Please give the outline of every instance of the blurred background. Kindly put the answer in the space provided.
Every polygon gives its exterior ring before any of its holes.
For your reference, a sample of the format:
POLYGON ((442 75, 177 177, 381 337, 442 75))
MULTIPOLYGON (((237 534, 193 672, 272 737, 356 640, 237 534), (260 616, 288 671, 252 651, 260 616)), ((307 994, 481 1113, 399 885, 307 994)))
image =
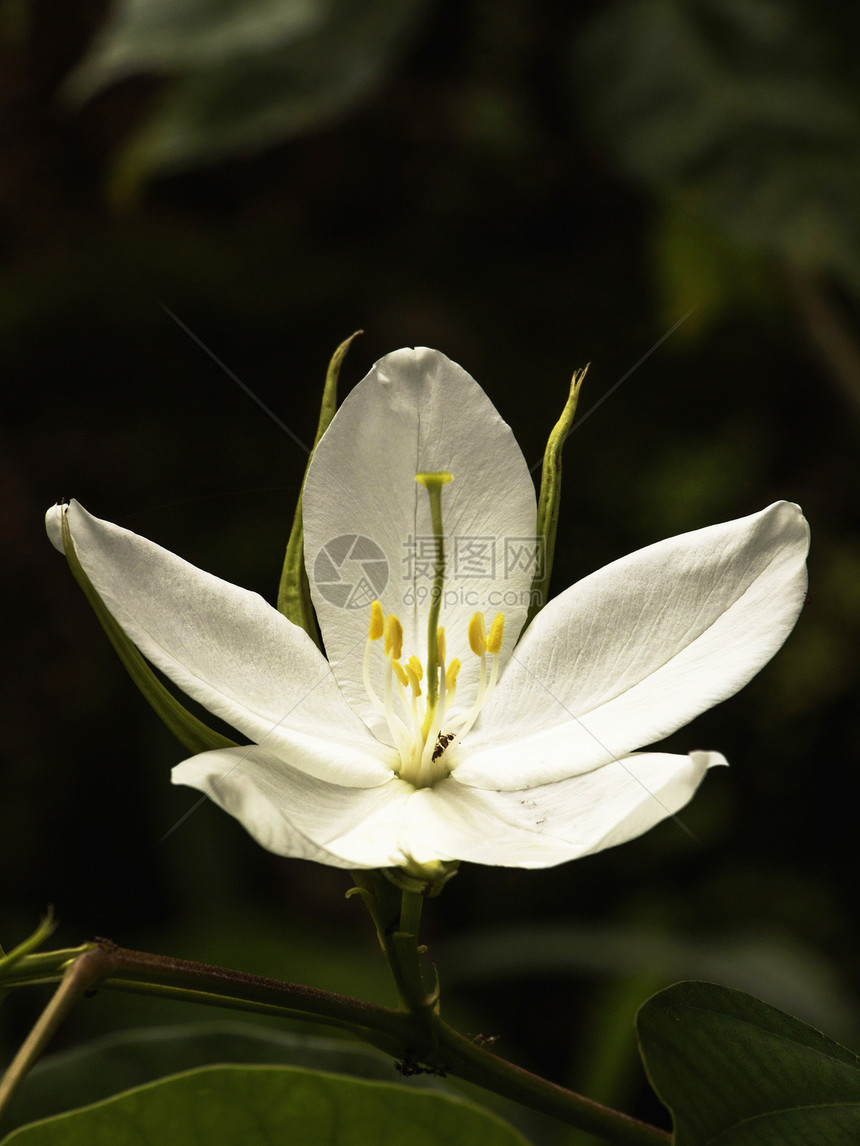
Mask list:
MULTIPOLYGON (((546 872, 464 868, 426 912, 426 936, 439 967, 446 1011, 465 1031, 498 1037, 498 1051, 589 1094, 659 1120, 637 1062, 631 1017, 650 992, 686 976, 740 986, 858 1046, 856 866, 860 549, 857 456, 860 427, 860 87, 855 58, 860 8, 827 0, 610 0, 572 5, 541 0, 89 0, 6 0, 0 12, 0 244, 2 567, 4 577, 1 943, 14 946, 53 902, 62 946, 93 937, 393 1001, 373 931, 342 872, 267 855, 226 815, 206 804, 160 844, 197 796, 167 782, 182 753, 139 697, 42 527, 44 509, 63 495, 272 600, 306 456, 213 358, 224 364, 303 441, 312 441, 325 365, 337 343, 361 326, 342 373, 345 393, 383 353, 404 345, 434 345, 472 372, 513 427, 528 461, 538 460, 575 368, 591 364, 566 462, 554 591, 628 551, 679 532, 754 512, 779 497, 801 503, 814 531, 809 603, 786 647, 748 688, 671 739, 671 749, 720 748, 734 765, 711 776, 681 818, 694 839, 671 820, 627 846, 546 872)), ((132 1024, 198 1021, 212 1013, 102 994, 82 1007, 60 1035, 59 1048, 132 1024)), ((0 1046, 7 1056, 44 1001, 37 990, 7 1000, 0 1046)))

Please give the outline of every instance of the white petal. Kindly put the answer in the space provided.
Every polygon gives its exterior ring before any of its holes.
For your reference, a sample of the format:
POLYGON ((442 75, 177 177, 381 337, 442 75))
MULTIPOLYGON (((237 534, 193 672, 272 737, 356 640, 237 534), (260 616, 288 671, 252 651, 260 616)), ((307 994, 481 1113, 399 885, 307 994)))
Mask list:
MULTIPOLYGON (((315 452, 303 495, 306 560, 313 598, 331 665, 352 706, 375 728, 379 718, 368 702, 362 679, 362 660, 372 598, 379 597, 386 612, 396 612, 404 626, 404 655, 426 659, 427 621, 433 578, 433 546, 427 494, 415 481, 417 471, 449 471, 454 479, 441 493, 448 565, 441 623, 446 627, 448 655, 465 659, 460 679, 463 696, 472 692, 478 664, 468 651, 466 629, 473 612, 506 612, 506 644, 512 644, 524 622, 534 569, 522 558, 534 541, 536 512, 533 483, 512 433, 478 385, 461 368, 436 351, 417 349, 398 351, 383 358, 347 398, 315 452)), ((375 678, 381 690, 382 655, 373 660, 375 678)))
POLYGON ((592 768, 662 738, 737 691, 773 657, 793 627, 805 599, 808 528, 797 506, 780 502, 750 517, 689 533, 645 548, 584 579, 549 603, 528 629, 474 732, 460 748, 465 758, 456 775, 461 783, 483 787, 516 789, 551 782, 592 768))
POLYGON ((388 783, 372 788, 345 787, 322 781, 294 768, 263 749, 253 746, 202 753, 181 763, 172 770, 172 782, 199 789, 242 824, 259 844, 278 855, 303 858, 342 868, 364 868, 396 866, 406 859, 401 844, 405 806, 415 789, 392 776, 388 783))
MULTIPOLYGON (((379 743, 345 703, 326 661, 308 636, 256 595, 202 571, 142 537, 91 516, 75 501, 66 509, 72 537, 80 563, 111 613, 144 655, 184 691, 249 738, 290 755, 296 765, 321 778, 361 787, 388 781, 396 754, 379 743)), ((48 513, 48 533, 56 547, 62 550, 59 506, 48 513)))
POLYGON ((627 756, 583 775, 523 791, 492 791, 461 786, 454 776, 433 788, 420 790, 410 804, 411 824, 410 845, 416 857, 426 862, 434 851, 437 858, 454 858, 491 865, 537 868, 552 866, 635 838, 686 805, 709 767, 727 763, 719 753, 693 752, 689 756, 649 753, 627 756))

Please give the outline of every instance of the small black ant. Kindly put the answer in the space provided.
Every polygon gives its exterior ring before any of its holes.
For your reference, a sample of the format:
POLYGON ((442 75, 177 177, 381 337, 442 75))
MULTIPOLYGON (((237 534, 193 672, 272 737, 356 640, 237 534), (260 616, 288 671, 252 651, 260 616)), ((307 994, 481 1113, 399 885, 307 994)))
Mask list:
POLYGON ((431 762, 434 762, 441 757, 443 753, 448 746, 455 738, 455 734, 444 734, 440 733, 437 738, 436 745, 431 756, 431 762))

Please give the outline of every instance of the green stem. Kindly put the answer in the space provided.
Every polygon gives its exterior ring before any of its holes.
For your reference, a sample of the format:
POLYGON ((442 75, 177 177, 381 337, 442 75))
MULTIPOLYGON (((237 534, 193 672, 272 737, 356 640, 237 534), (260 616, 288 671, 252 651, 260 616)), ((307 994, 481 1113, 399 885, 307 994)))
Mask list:
POLYGON ((670 1133, 632 1118, 531 1073, 495 1055, 465 1038, 442 1021, 437 1019, 437 1033, 440 1055, 450 1073, 605 1139, 620 1146, 664 1146, 672 1140, 670 1133))
POLYGON ((419 892, 401 890, 378 873, 371 871, 356 871, 351 874, 375 924, 381 948, 390 966, 397 990, 402 1010, 425 1025, 424 1012, 436 1002, 427 990, 421 969, 418 936, 423 897, 419 892))
POLYGON ((663 1130, 630 1117, 531 1073, 495 1055, 461 1035, 439 1017, 438 990, 428 994, 420 965, 420 956, 424 950, 417 943, 423 898, 421 893, 402 891, 398 932, 392 930, 393 886, 377 872, 354 872, 353 877, 377 927, 382 947, 391 968, 402 1004, 422 1026, 423 1045, 413 1045, 413 1062, 426 1056, 429 1067, 461 1078, 621 1146, 666 1146, 672 1137, 663 1130))
POLYGON ((78 948, 21 957, 0 980, 0 989, 52 981, 61 983, 0 1083, 0 1114, 27 1072, 44 1050, 78 998, 95 986, 314 1022, 347 1030, 386 1053, 402 1059, 404 1068, 451 1074, 622 1146, 666 1146, 670 1135, 529 1073, 460 1035, 439 1018, 437 992, 427 992, 421 968, 417 932, 423 896, 414 890, 401 892, 376 872, 355 872, 356 883, 375 921, 404 1006, 400 1011, 326 991, 187 960, 124 949, 104 940, 78 948))
POLYGON ((423 895, 403 890, 401 900, 400 931, 412 935, 417 939, 419 930, 423 903, 423 895))

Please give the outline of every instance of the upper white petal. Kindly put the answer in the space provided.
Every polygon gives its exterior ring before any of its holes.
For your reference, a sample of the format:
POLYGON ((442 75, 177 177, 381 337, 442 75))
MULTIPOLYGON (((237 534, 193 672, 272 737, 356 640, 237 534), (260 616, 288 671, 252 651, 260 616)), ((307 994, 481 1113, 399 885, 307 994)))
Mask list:
MULTIPOLYGON (((331 665, 352 706, 375 728, 380 718, 369 705, 361 674, 371 599, 379 597, 386 612, 396 612, 404 625, 404 655, 425 659, 428 615, 433 578, 433 546, 427 493, 414 481, 417 471, 449 471, 454 479, 441 493, 448 565, 441 622, 446 627, 449 657, 469 654, 465 630, 474 611, 487 612, 489 621, 502 606, 507 616, 506 644, 512 643, 524 622, 533 570, 523 558, 526 547, 534 545, 536 511, 534 489, 527 467, 511 431, 480 388, 465 371, 438 352, 423 348, 400 350, 381 359, 344 402, 316 450, 303 494, 306 563, 313 597, 331 665), (503 607, 492 594, 501 589, 506 594, 503 607), (351 557, 353 538, 362 548, 351 557)), ((474 657, 467 657, 460 678, 463 696, 473 690, 478 667, 474 657)), ((374 659, 374 675, 380 689, 381 657, 374 659)))
POLYGON ((740 689, 777 652, 794 625, 805 598, 808 528, 797 506, 783 501, 749 517, 685 534, 638 551, 585 578, 549 603, 527 630, 476 729, 459 747, 458 781, 479 787, 520 789, 580 773, 660 739, 740 689))
POLYGON ((635 838, 687 804, 709 767, 727 763, 719 753, 694 752, 687 756, 653 753, 634 754, 612 762, 590 773, 523 791, 492 791, 458 785, 456 773, 436 787, 419 791, 410 803, 411 821, 410 846, 417 859, 454 858, 491 865, 535 868, 552 866, 635 838))
MULTIPOLYGON (((66 510, 75 550, 84 569, 108 609, 142 653, 184 691, 249 738, 282 752, 311 774, 343 784, 365 786, 385 783, 390 778, 394 752, 378 742, 345 702, 328 665, 309 637, 256 594, 210 575, 142 537, 90 515, 75 501, 66 510)), ((54 507, 47 515, 48 534, 62 552, 61 507, 54 507)))

